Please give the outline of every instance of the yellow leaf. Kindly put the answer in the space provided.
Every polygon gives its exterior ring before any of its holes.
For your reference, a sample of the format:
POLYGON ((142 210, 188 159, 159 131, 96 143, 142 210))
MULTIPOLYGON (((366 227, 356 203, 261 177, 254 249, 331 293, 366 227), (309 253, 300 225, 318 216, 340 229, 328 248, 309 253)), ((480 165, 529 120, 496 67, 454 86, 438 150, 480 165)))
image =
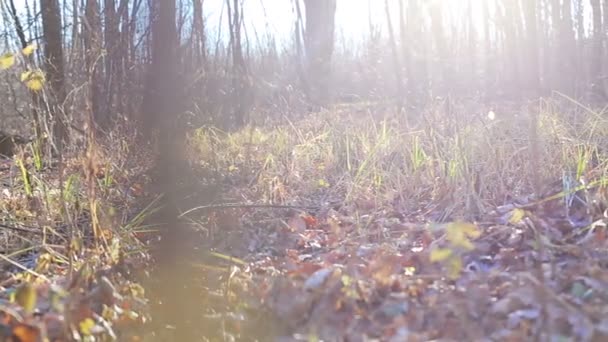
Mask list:
POLYGON ((32 43, 24 48, 22 50, 23 55, 28 56, 32 54, 37 48, 37 44, 36 43, 32 43))
POLYGON ((462 270, 462 262, 461 258, 457 257, 456 258, 452 258, 448 261, 447 265, 448 269, 448 276, 453 279, 458 278, 462 270))
POLYGON ((406 276, 414 276, 416 272, 416 268, 412 266, 408 267, 405 267, 403 271, 406 276))
POLYGON ((472 239, 476 239, 481 236, 481 232, 476 225, 463 223, 464 224, 460 224, 460 228, 465 234, 468 238, 472 239))
POLYGON ((461 222, 456 222, 448 225, 446 234, 449 242, 455 247, 461 247, 467 250, 471 250, 475 248, 469 239, 474 239, 480 236, 481 234, 477 227, 473 224, 461 222))
POLYGON ((30 70, 24 71, 21 75, 21 81, 25 83, 28 88, 33 91, 39 91, 42 89, 45 82, 45 75, 41 70, 37 69, 38 70, 30 70))
POLYGON ((85 319, 79 323, 79 329, 81 334, 86 336, 90 336, 92 335, 92 331, 95 326, 95 322, 91 318, 87 318, 85 319))
POLYGON ((15 295, 15 302, 21 306, 28 313, 32 313, 36 307, 37 299, 37 293, 35 289, 30 283, 25 283, 16 290, 15 295))
POLYGON ((329 183, 325 180, 323 179, 319 179, 318 184, 321 187, 329 187, 329 183))
POLYGON ((520 208, 515 208, 510 214, 510 216, 508 222, 512 224, 517 224, 521 222, 527 214, 525 210, 520 208))
POLYGON ((14 65, 15 61, 15 59, 14 54, 10 53, 7 53, 0 55, 0 70, 4 70, 9 68, 14 65))
POLYGON ((233 165, 231 165, 228 167, 228 171, 231 172, 239 170, 237 169, 239 168, 233 165))
POLYGON ((450 249, 438 248, 434 249, 430 252, 430 261, 433 262, 440 262, 445 260, 449 258, 453 253, 454 252, 450 249))

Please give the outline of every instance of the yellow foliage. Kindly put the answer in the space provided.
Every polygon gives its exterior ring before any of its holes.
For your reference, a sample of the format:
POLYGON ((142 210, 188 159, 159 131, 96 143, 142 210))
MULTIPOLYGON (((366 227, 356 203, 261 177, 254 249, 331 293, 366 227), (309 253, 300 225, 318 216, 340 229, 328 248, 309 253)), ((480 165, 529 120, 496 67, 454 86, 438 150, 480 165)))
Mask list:
POLYGON ((512 224, 517 224, 521 222, 523 220, 527 213, 526 212, 524 209, 516 208, 510 213, 510 216, 508 222, 512 224))
POLYGON ((330 186, 330 184, 324 179, 319 179, 318 183, 319 187, 321 187, 326 188, 330 186))
POLYGON ((40 91, 43 87, 46 80, 44 73, 39 69, 34 70, 30 70, 24 71, 21 75, 21 81, 25 83, 28 88, 33 91, 40 91))
POLYGON ((85 319, 79 323, 79 329, 81 334, 85 336, 90 336, 92 335, 92 331, 96 324, 95 323, 92 318, 87 318, 85 319))
POLYGON ((24 48, 22 50, 23 55, 28 56, 32 54, 37 48, 37 44, 36 43, 32 43, 24 48))
POLYGON ((15 57, 14 54, 10 53, 7 53, 0 55, 0 70, 4 70, 9 68, 14 65, 15 61, 15 57))
POLYGON ((453 247, 460 247, 469 250, 475 249, 473 245, 469 240, 478 238, 481 234, 478 228, 474 224, 461 222, 456 222, 448 225, 446 234, 448 239, 453 247))
POLYGON ((463 267, 462 264, 462 259, 459 257, 454 257, 456 258, 452 258, 447 262, 448 270, 448 276, 453 279, 454 279, 458 278, 463 267))
POLYGON ((440 262, 445 260, 452 256, 453 252, 451 249, 439 248, 435 248, 437 249, 433 249, 430 253, 430 261, 433 262, 440 262))
POLYGON ((35 310, 37 301, 37 293, 33 285, 29 283, 25 283, 19 287, 14 293, 14 301, 22 307, 27 313, 31 313, 35 310))

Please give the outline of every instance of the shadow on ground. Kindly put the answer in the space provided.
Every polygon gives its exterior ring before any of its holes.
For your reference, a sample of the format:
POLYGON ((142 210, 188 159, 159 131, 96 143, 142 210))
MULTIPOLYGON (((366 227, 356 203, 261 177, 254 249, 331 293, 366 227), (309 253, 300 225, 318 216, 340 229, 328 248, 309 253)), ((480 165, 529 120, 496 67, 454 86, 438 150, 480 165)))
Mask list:
MULTIPOLYGON (((253 296, 247 293, 247 288, 239 288, 239 284, 232 275, 236 270, 223 260, 211 256, 208 252, 216 250, 213 242, 189 222, 177 218, 179 213, 193 206, 202 205, 219 200, 220 193, 217 186, 203 186, 199 175, 195 175, 192 169, 186 166, 168 179, 161 176, 152 182, 160 188, 169 189, 170 193, 165 194, 162 209, 149 219, 154 225, 159 225, 164 234, 154 246, 152 255, 157 265, 144 282, 152 305, 152 321, 145 340, 154 341, 268 341, 281 334, 281 328, 271 314, 251 307, 263 307, 258 303, 251 303, 253 296)), ((223 237, 216 235, 214 241, 223 237)))

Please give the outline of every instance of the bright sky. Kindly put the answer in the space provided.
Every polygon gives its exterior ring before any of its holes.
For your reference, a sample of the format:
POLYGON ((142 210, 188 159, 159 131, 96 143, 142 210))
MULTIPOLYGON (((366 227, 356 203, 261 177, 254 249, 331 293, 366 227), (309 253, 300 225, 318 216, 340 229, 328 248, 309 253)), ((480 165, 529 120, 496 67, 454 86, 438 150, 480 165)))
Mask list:
MULTIPOLYGON (((245 21, 251 36, 254 26, 259 33, 264 32, 265 25, 281 39, 289 39, 293 33, 295 14, 293 8, 295 0, 246 0, 244 4, 245 21)), ((369 18, 371 13, 372 23, 384 27, 386 20, 384 0, 337 0, 336 29, 339 36, 349 39, 363 36, 369 33, 369 18)), ((436 1, 444 4, 448 9, 446 16, 460 24, 469 19, 469 15, 466 11, 470 1, 473 7, 473 14, 476 22, 481 23, 481 5, 483 1, 494 1, 492 0, 425 0, 421 3, 436 1)), ((217 32, 221 10, 225 10, 225 0, 205 0, 205 6, 204 10, 208 18, 208 28, 213 32, 217 32)), ((398 25, 399 12, 398 0, 389 0, 393 25, 398 25)), ((223 15, 223 32, 227 24, 226 17, 223 15)), ((304 4, 299 6, 304 11, 304 4)))
MULTIPOLYGON (((294 1, 301 1, 300 9, 304 10, 303 0, 247 0, 243 1, 245 8, 245 19, 250 39, 254 39, 254 27, 259 36, 266 32, 267 28, 282 42, 288 42, 293 36, 294 22, 295 18, 294 1)), ((337 0, 336 25, 337 37, 351 40, 363 37, 369 33, 369 24, 370 13, 373 24, 378 26, 386 33, 385 0, 337 0)), ((484 1, 488 1, 491 9, 496 0, 421 0, 420 4, 439 3, 446 8, 445 15, 447 20, 457 27, 463 27, 470 18, 471 13, 468 12, 468 5, 472 6, 473 22, 480 26, 483 21, 482 14, 482 5, 484 1)), ((227 36, 227 22, 225 12, 225 6, 226 0, 204 0, 204 12, 207 19, 206 23, 212 40, 216 40, 221 16, 223 37, 227 36), (223 10, 225 15, 220 16, 223 10)), ((395 28, 398 24, 399 14, 399 0, 389 0, 392 18, 395 28)), ((24 0, 15 0, 19 11, 23 12, 24 0)), ((589 0, 585 0, 586 16, 590 16, 589 0)), ((188 4, 188 0, 182 2, 188 4)))

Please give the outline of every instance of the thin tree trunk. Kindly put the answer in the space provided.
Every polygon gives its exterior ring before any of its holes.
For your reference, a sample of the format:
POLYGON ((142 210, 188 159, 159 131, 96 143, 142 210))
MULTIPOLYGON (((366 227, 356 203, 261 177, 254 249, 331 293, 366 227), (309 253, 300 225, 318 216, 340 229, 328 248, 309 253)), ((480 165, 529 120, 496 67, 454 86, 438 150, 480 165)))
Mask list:
POLYGON ((104 43, 106 54, 104 57, 105 61, 105 78, 104 87, 105 93, 103 107, 107 109, 107 116, 104 120, 107 128, 114 118, 110 116, 113 112, 114 96, 118 79, 117 68, 120 62, 119 59, 118 50, 120 41, 119 32, 119 19, 117 16, 115 5, 115 0, 104 0, 104 43))
POLYGON ((64 73, 61 14, 58 0, 46 0, 41 2, 41 8, 43 32, 45 43, 45 67, 53 100, 52 105, 49 107, 51 111, 50 115, 54 122, 53 131, 56 145, 59 151, 61 151, 64 143, 68 143, 68 133, 66 120, 63 109, 63 105, 66 98, 66 93, 64 73))
POLYGON ((405 95, 404 88, 404 82, 403 78, 400 58, 398 50, 392 22, 391 17, 391 12, 388 0, 385 0, 385 11, 387 27, 388 27, 389 39, 393 60, 395 72, 395 76, 396 94, 395 98, 397 102, 397 111, 400 115, 404 108, 403 100, 405 95))
POLYGON ((108 127, 108 119, 104 112, 103 103, 102 72, 103 66, 101 58, 102 41, 101 32, 101 22, 97 0, 87 0, 85 7, 84 40, 85 50, 85 63, 89 85, 89 101, 88 105, 90 109, 92 117, 92 123, 96 126, 95 129, 103 129, 108 127))
POLYGON ((562 40, 563 52, 565 53, 563 65, 564 65, 564 69, 562 73, 563 83, 563 91, 570 96, 575 96, 576 92, 577 74, 576 70, 578 70, 576 54, 576 42, 574 26, 572 16, 572 5, 571 1, 563 1, 562 8, 562 20, 560 30, 560 35, 562 40))
POLYGON ((593 30, 591 58, 590 73, 592 75, 591 86, 592 95, 595 96, 599 99, 605 99, 605 90, 603 86, 602 61, 603 52, 602 50, 603 36, 601 7, 600 0, 590 0, 592 10, 593 24, 593 30))
MULTIPOLYGON (((30 106, 33 122, 34 120, 34 132, 36 137, 39 142, 42 138, 42 129, 39 111, 39 107, 41 103, 42 99, 37 92, 30 90, 30 95, 32 102, 30 106)), ((15 30, 18 37, 22 49, 28 46, 28 42, 26 38, 24 30, 20 20, 17 14, 16 8, 14 0, 9 0, 8 3, 10 15, 13 21, 13 25, 15 26, 15 30)), ((26 61, 29 65, 33 65, 33 60, 32 56, 26 57, 26 61)))
POLYGON ((537 0, 524 0, 523 8, 526 25, 527 37, 527 42, 526 46, 528 67, 527 73, 528 77, 527 83, 529 84, 529 90, 534 97, 540 93, 540 81, 538 36, 537 13, 537 7, 538 5, 537 0))

